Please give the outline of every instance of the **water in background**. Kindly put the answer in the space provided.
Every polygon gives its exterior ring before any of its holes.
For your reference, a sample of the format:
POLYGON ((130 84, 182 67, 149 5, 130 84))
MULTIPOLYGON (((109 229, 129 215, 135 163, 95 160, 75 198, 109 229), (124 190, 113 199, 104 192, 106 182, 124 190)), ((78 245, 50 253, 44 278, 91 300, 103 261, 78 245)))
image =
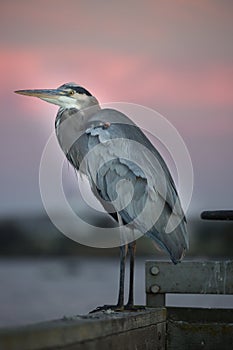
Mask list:
MULTIPOLYGON (((0 327, 20 325, 49 320, 81 314, 85 314, 97 307, 101 305, 115 303, 117 299, 119 271, 119 259, 115 258, 98 257, 90 258, 82 256, 78 258, 29 259, 4 259, 0 260, 0 327)), ((233 296, 215 296, 171 295, 167 297, 167 304, 170 305, 220 307, 233 308, 233 296)), ((135 296, 136 304, 145 304, 145 283, 144 266, 146 258, 138 257, 136 261, 135 296)))
MULTIPOLYGON (((92 258, 82 257, 80 258, 69 258, 21 260, 1 260, 0 265, 0 326, 9 326, 29 323, 53 319, 80 314, 85 314, 100 305, 107 304, 112 304, 116 302, 118 285, 118 259, 106 258, 92 258)), ((144 303, 144 269, 142 260, 138 258, 137 265, 137 275, 136 298, 139 303, 144 303)))

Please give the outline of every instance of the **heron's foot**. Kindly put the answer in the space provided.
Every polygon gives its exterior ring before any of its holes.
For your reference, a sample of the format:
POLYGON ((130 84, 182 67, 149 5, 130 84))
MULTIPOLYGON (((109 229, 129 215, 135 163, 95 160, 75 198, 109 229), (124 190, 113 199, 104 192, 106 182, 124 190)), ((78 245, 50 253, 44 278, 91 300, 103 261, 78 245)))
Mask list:
POLYGON ((114 305, 102 305, 104 306, 100 306, 93 310, 88 313, 90 314, 103 311, 103 312, 107 313, 111 314, 109 313, 116 312, 120 312, 124 311, 124 306, 114 305))
POLYGON ((146 306, 140 305, 134 305, 128 304, 123 306, 115 305, 105 305, 98 307, 95 309, 89 312, 89 314, 90 314, 103 311, 104 312, 108 314, 114 313, 115 312, 132 311, 132 312, 143 311, 146 309, 146 306))
POLYGON ((142 305, 138 305, 128 304, 124 306, 124 310, 126 311, 130 311, 134 312, 139 311, 144 311, 146 308, 146 306, 142 305))

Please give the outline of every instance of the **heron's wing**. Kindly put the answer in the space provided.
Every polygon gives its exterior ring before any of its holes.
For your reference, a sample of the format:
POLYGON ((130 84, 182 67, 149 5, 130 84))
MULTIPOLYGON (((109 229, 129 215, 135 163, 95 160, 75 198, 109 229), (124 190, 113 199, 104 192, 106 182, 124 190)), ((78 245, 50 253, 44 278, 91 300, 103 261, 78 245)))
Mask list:
MULTIPOLYGON (((154 181, 157 181, 156 185, 156 189, 160 195, 163 195, 160 189, 163 180, 167 182, 166 195, 164 199, 173 211, 185 218, 174 182, 169 170, 164 160, 158 151, 144 134, 127 116, 120 112, 112 109, 104 109, 97 113, 89 121, 89 127, 86 129, 90 131, 92 136, 98 135, 99 139, 99 142, 104 142, 110 139, 114 139, 116 138, 124 140, 128 140, 136 142, 138 145, 132 143, 128 153, 129 159, 132 159, 132 155, 134 155, 134 161, 140 161, 140 165, 144 168, 154 177, 154 181), (110 124, 109 128, 100 127, 100 123, 105 124, 106 121, 110 124), (148 152, 144 152, 143 146, 148 150, 148 152), (160 173, 162 168, 162 174, 160 173)), ((122 146, 117 149, 125 152, 128 148, 122 141, 122 146)))
MULTIPOLYGON (((169 252, 174 261, 179 260, 184 250, 187 246, 186 231, 183 213, 171 175, 164 161, 158 152, 137 126, 131 124, 111 123, 106 126, 103 119, 101 121, 97 120, 86 129, 86 133, 88 137, 88 146, 89 152, 84 162, 87 174, 93 190, 95 194, 98 194, 100 200, 106 209, 112 208, 120 214, 125 223, 133 222, 133 226, 148 235, 169 252), (174 231, 168 235, 166 232, 166 225, 172 214, 180 220, 179 224, 174 231), (152 153, 152 157, 144 151, 144 147, 148 149, 152 153), (176 205, 176 211, 174 212, 174 205, 176 205)), ((109 112, 104 117, 102 112, 101 116, 104 118, 109 118, 109 112)))

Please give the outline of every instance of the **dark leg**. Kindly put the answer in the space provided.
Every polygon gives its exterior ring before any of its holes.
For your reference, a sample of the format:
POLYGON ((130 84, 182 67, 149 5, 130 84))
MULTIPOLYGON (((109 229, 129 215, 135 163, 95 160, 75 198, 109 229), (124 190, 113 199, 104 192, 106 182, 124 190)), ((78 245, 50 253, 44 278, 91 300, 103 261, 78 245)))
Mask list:
MULTIPOLYGON (((128 250, 128 245, 127 243, 120 246, 120 273, 119 288, 119 292, 117 305, 106 305, 99 307, 89 313, 92 313, 106 310, 111 309, 117 311, 123 311, 124 309, 124 292, 125 272, 126 258, 128 250)), ((120 229, 122 232, 121 239, 121 243, 125 242, 124 232, 124 228, 122 220, 119 214, 117 214, 118 221, 120 229)))
POLYGON ((125 272, 125 268, 126 258, 128 247, 127 245, 122 245, 124 246, 120 246, 120 272, 119 289, 119 293, 117 307, 122 308, 124 307, 124 288, 125 272))
POLYGON ((126 307, 128 308, 132 308, 134 305, 134 266, 136 247, 136 241, 129 243, 128 250, 129 248, 130 266, 130 273, 129 290, 129 295, 128 302, 126 307))

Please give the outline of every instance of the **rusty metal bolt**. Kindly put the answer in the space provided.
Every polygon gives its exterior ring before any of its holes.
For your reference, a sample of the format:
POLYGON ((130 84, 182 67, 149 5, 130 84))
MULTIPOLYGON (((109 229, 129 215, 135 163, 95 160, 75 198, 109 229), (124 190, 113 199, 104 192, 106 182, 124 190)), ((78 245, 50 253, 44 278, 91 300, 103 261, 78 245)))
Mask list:
POLYGON ((150 270, 150 273, 153 275, 158 275, 159 273, 159 268, 156 266, 152 266, 150 270))
POLYGON ((157 294, 159 292, 160 288, 158 285, 152 285, 150 288, 151 292, 155 294, 157 294))

